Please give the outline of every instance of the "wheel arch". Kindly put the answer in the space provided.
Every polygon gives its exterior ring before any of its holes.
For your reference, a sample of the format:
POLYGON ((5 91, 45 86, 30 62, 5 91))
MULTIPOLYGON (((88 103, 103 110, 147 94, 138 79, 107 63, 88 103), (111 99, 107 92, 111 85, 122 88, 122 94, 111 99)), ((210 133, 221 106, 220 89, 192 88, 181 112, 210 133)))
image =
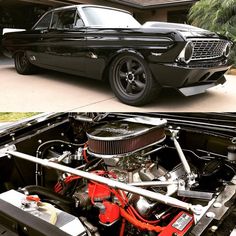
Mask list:
MULTIPOLYGON (((13 58, 17 55, 15 54, 22 53, 26 52, 26 51, 22 49, 17 49, 19 50, 15 50, 12 54, 12 58, 13 58)), ((26 55, 27 57, 27 54, 26 55)))
POLYGON ((130 54, 128 53, 140 56, 141 58, 145 60, 145 58, 143 54, 137 50, 136 49, 128 48, 123 48, 118 50, 113 53, 108 57, 106 65, 103 72, 102 77, 103 79, 102 80, 108 81, 109 77, 109 75, 110 67, 113 62, 116 58, 122 54, 130 54))

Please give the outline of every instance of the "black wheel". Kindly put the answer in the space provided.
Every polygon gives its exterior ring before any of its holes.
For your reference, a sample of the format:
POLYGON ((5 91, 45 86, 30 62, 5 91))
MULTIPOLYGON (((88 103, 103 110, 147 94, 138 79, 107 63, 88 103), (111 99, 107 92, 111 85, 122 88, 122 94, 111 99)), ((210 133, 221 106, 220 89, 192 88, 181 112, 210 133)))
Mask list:
POLYGON ((111 87, 113 91, 118 98, 120 100, 124 103, 137 106, 146 104, 146 103, 150 102, 154 95, 160 90, 160 85, 159 87, 152 77, 151 73, 144 59, 139 56, 131 54, 122 54, 116 58, 113 62, 111 66, 110 74, 109 78, 111 87))
POLYGON ((35 66, 30 63, 25 53, 26 52, 18 52, 15 56, 14 58, 16 71, 20 74, 21 74, 25 75, 34 73, 36 68, 35 67, 35 66))

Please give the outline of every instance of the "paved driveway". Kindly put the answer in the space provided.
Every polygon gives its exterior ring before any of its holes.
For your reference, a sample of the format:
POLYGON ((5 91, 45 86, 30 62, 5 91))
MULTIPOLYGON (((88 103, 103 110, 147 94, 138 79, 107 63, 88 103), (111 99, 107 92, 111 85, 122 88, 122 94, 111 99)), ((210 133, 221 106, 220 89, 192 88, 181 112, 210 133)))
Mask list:
POLYGON ((155 112, 188 112, 231 111, 236 111, 236 76, 227 76, 227 83, 211 89, 206 93, 190 97, 184 97, 173 91, 164 90, 152 103, 143 107, 134 107, 125 105, 117 100, 107 84, 96 81, 51 71, 42 70, 39 74, 30 76, 23 76, 16 73, 12 61, 0 59, 0 111, 89 111, 98 111, 155 112))

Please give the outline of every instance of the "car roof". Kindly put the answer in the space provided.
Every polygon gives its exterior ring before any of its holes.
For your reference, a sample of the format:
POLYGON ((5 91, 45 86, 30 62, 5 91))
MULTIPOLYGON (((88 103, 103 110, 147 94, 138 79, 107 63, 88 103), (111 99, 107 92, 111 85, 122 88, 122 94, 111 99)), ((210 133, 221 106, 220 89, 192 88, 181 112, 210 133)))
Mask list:
POLYGON ((78 4, 76 5, 72 5, 60 7, 52 9, 44 13, 34 25, 32 28, 34 28, 43 17, 49 13, 54 13, 52 12, 68 9, 76 9, 74 8, 81 9, 87 7, 92 7, 109 9, 119 11, 132 15, 132 13, 128 11, 122 9, 116 8, 105 6, 93 4, 78 4))
POLYGON ((56 11, 74 8, 79 8, 92 7, 101 8, 110 9, 118 11, 120 11, 131 14, 130 12, 122 9, 111 7, 101 5, 91 4, 79 4, 75 5, 66 6, 55 8, 49 11, 56 11))

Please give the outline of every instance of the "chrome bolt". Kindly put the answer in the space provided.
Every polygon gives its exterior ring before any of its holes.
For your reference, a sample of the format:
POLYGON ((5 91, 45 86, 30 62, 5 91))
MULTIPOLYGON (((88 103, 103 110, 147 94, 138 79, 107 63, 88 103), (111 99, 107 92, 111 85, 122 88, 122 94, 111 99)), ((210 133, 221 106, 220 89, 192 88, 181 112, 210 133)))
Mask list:
POLYGON ((219 202, 215 202, 213 205, 214 208, 219 208, 223 205, 219 202))
POLYGON ((206 215, 208 218, 214 218, 215 217, 215 213, 211 212, 207 212, 206 215))
POLYGON ((217 231, 218 227, 214 225, 210 228, 211 232, 215 233, 217 231))

